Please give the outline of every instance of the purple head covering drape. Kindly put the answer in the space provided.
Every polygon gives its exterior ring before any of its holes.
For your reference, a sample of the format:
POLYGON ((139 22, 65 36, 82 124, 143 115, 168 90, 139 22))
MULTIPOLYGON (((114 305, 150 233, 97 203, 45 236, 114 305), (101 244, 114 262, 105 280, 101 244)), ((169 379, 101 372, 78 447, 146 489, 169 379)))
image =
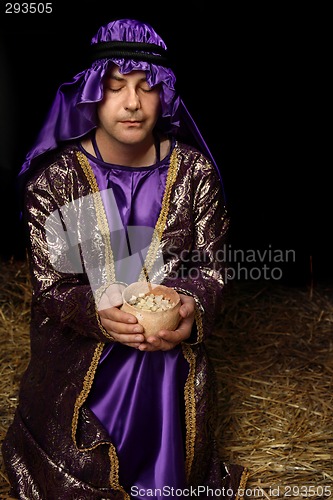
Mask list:
MULTIPOLYGON (((32 148, 28 153, 20 171, 19 175, 25 174, 36 159, 45 153, 54 149, 62 142, 80 138, 97 126, 96 104, 103 98, 103 77, 112 62, 118 65, 121 73, 125 74, 135 70, 145 71, 147 75, 147 80, 150 86, 161 85, 160 97, 162 110, 160 124, 165 131, 169 131, 183 138, 191 139, 192 144, 196 147, 211 160, 221 177, 220 172, 215 161, 194 120, 180 97, 177 93, 175 87, 176 78, 171 68, 145 61, 113 57, 106 57, 92 61, 91 65, 75 76, 71 82, 63 83, 59 88, 43 126, 32 148)), ((111 22, 101 27, 91 41, 91 46, 104 42, 121 41, 153 44, 166 49, 165 43, 150 25, 136 20, 123 19, 111 22)))

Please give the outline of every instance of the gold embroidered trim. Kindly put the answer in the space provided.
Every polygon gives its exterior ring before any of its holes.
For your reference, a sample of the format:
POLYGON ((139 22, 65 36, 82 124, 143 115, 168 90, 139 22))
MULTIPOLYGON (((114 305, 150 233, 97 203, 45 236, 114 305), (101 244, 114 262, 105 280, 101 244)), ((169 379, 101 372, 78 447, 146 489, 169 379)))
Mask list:
POLYGON ((109 228, 104 206, 100 193, 96 179, 86 156, 82 152, 78 151, 76 153, 78 160, 85 175, 92 190, 95 204, 98 226, 104 239, 105 245, 105 262, 108 281, 111 283, 115 281, 115 273, 113 253, 112 251, 109 228))
POLYGON ((109 479, 111 488, 122 492, 124 496, 124 500, 130 500, 130 496, 129 496, 119 482, 119 462, 117 454, 114 445, 110 444, 109 450, 109 454, 111 466, 109 479))
POLYGON ((196 307, 195 312, 195 319, 197 327, 197 343, 198 343, 202 342, 203 338, 203 329, 202 316, 196 307))
POLYGON ((244 469, 244 470, 242 473, 238 489, 237 494, 235 497, 235 500, 242 500, 244 497, 245 488, 248 480, 249 474, 248 470, 246 469, 244 469), (240 493, 241 491, 241 495, 240 493))
POLYGON ((162 206, 159 217, 156 223, 151 243, 148 250, 143 268, 139 277, 139 281, 149 281, 149 273, 153 266, 156 259, 156 256, 160 246, 160 242, 165 228, 170 206, 171 191, 176 179, 178 171, 178 159, 176 147, 172 151, 170 158, 170 164, 167 177, 165 190, 162 202, 162 206))
MULTIPOLYGON (((97 223, 105 243, 105 261, 107 280, 110 283, 115 282, 115 276, 114 259, 111 244, 109 227, 103 203, 95 176, 86 156, 80 152, 76 152, 78 160, 92 190, 97 219, 97 223)), ((78 422, 79 410, 85 401, 88 395, 92 385, 94 376, 105 344, 100 342, 95 350, 93 359, 83 381, 83 388, 75 403, 72 424, 72 439, 76 444, 76 433, 78 422)), ((83 451, 88 451, 93 449, 102 444, 109 444, 110 470, 110 484, 113 489, 121 491, 124 495, 124 500, 130 500, 130 497, 119 483, 119 460, 114 445, 109 442, 101 442, 89 448, 85 448, 83 451)), ((108 285, 101 287, 97 293, 95 292, 96 303, 108 285)), ((97 315, 98 324, 105 334, 105 331, 97 315)))
MULTIPOLYGON (((88 395, 92 385, 93 381, 93 377, 97 368, 99 361, 101 355, 104 347, 104 343, 100 342, 97 346, 94 353, 92 361, 86 374, 83 381, 83 387, 79 395, 76 400, 74 407, 74 412, 72 422, 72 438, 77 447, 76 438, 76 432, 78 423, 79 411, 80 407, 82 406, 88 395)), ((97 447, 98 445, 91 447, 81 451, 91 450, 97 447)))
POLYGON ((96 311, 96 319, 100 329, 103 332, 104 336, 113 341, 115 341, 113 337, 103 326, 101 322, 101 320, 97 310, 96 311))
POLYGON ((195 356, 190 346, 183 343, 182 348, 185 359, 188 361, 190 368, 188 376, 185 385, 184 393, 185 403, 186 440, 186 455, 185 468, 187 480, 189 480, 194 457, 196 432, 196 415, 195 392, 195 373, 196 361, 195 356))

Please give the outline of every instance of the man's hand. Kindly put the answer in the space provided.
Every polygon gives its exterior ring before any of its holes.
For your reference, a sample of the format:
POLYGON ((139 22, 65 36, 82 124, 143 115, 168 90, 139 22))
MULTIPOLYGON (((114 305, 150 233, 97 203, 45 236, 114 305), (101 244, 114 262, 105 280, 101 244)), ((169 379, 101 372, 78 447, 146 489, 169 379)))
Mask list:
POLYGON ((136 348, 145 340, 144 336, 142 335, 143 327, 139 325, 136 317, 132 314, 123 312, 119 308, 122 304, 122 292, 126 286, 118 284, 111 284, 103 294, 98 305, 98 312, 102 325, 113 338, 116 341, 130 346, 136 348))
POLYGON ((195 300, 191 297, 179 293, 182 305, 179 310, 181 317, 181 319, 175 331, 161 330, 154 335, 147 338, 145 342, 142 342, 137 349, 144 351, 151 351, 162 350, 164 351, 172 349, 183 341, 190 337, 191 332, 194 321, 195 305, 195 300))
MULTIPOLYGON (((183 341, 190 337, 191 332, 194 321, 195 303, 193 298, 180 293, 181 305, 179 312, 181 319, 175 331, 161 330, 154 335, 150 336, 146 339, 143 334, 143 327, 138 324, 137 318, 133 315, 120 310, 121 303, 98 311, 103 326, 113 338, 116 341, 143 351, 153 351, 162 350, 164 351, 172 349, 183 341)), ((106 298, 102 305, 107 305, 106 298)))

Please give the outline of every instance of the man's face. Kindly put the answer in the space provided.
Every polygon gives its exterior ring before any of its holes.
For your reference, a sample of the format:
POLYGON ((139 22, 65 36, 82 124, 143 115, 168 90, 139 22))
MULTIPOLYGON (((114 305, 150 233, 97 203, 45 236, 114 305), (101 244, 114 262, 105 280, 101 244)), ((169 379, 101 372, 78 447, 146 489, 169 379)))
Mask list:
POLYGON ((97 110, 100 128, 111 138, 123 143, 130 144, 140 143, 150 136, 158 118, 160 111, 160 107, 159 86, 150 88, 146 80, 146 73, 143 71, 133 71, 127 74, 121 74, 117 66, 113 65, 105 77, 104 82, 104 95, 102 100, 98 105, 97 110))

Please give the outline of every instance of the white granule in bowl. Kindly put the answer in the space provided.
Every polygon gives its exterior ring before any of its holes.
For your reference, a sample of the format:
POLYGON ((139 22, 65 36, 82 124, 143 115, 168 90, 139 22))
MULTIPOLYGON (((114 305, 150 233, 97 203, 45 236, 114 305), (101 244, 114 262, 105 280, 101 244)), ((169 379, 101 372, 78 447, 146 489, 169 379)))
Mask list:
POLYGON ((172 308, 175 306, 175 302, 171 301, 170 299, 166 298, 162 295, 155 295, 151 293, 147 295, 143 293, 139 293, 138 296, 134 295, 127 301, 130 305, 140 309, 155 312, 159 312, 167 310, 172 308))

